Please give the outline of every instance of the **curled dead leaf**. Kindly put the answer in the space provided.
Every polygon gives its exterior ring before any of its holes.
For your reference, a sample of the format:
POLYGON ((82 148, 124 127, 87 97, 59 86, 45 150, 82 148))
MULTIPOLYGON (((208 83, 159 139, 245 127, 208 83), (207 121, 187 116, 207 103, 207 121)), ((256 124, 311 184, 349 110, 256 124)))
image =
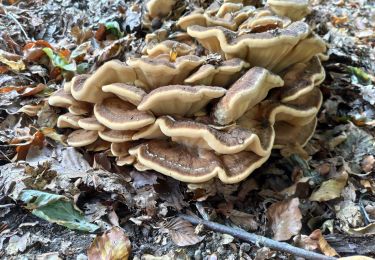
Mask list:
POLYGON ((322 183, 318 190, 314 191, 311 195, 309 199, 311 200, 309 201, 317 201, 319 202, 332 200, 340 197, 342 191, 346 185, 348 178, 348 173, 343 169, 342 169, 339 175, 334 178, 333 178, 322 183))
POLYGON ((322 253, 323 253, 328 256, 338 256, 338 254, 335 249, 330 246, 322 234, 321 230, 320 229, 316 229, 311 233, 309 237, 314 240, 318 242, 318 247, 322 253))
POLYGON ((114 260, 124 260, 128 259, 131 252, 131 244, 129 239, 122 229, 118 227, 114 227, 109 230, 102 235, 101 236, 97 236, 90 246, 87 253, 89 260, 105 260, 109 259, 114 260))
POLYGON ((191 223, 180 218, 175 218, 165 224, 164 227, 167 229, 170 236, 172 240, 176 245, 181 246, 188 246, 196 244, 202 241, 204 237, 201 237, 196 234, 194 228, 191 223))

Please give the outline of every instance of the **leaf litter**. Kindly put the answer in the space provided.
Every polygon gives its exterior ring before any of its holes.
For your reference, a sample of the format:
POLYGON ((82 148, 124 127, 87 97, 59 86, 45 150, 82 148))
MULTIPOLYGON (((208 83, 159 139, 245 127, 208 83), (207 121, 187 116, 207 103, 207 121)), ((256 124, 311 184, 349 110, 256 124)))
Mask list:
MULTIPOLYGON (((313 1, 313 11, 306 19, 329 44, 330 59, 324 63, 328 77, 322 87, 325 101, 320 114, 316 133, 303 152, 293 149, 280 154, 274 153, 270 161, 244 182, 234 185, 225 185, 217 181, 200 184, 183 184, 152 171, 139 172, 126 166, 117 167, 111 159, 104 159, 93 152, 86 152, 67 147, 65 143, 67 132, 55 129, 59 110, 48 106, 46 98, 74 75, 93 71, 105 61, 116 58, 122 60, 130 56, 139 56, 147 29, 143 27, 142 15, 144 8, 143 3, 128 1, 45 1, 7 1, 0 5, 0 138, 0 180, 1 220, 0 258, 15 255, 30 257, 55 257, 75 259, 86 257, 99 260, 98 256, 143 259, 238 259, 285 259, 286 254, 242 242, 236 238, 192 225, 176 217, 179 212, 191 212, 205 219, 244 229, 279 240, 288 241, 300 247, 332 256, 361 255, 374 256, 375 249, 369 242, 375 235, 374 129, 375 125, 374 90, 375 57, 372 51, 374 22, 368 7, 372 1, 313 1), (75 229, 87 230, 92 234, 74 231, 75 229)), ((186 1, 176 14, 196 3, 205 9, 211 1, 186 1)))

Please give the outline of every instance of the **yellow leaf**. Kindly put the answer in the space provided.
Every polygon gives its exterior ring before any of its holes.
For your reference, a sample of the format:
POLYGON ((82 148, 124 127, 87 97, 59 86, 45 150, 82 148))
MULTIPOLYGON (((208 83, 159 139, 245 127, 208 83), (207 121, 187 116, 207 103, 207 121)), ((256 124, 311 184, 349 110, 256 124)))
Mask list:
POLYGON ((310 201, 319 201, 319 202, 332 200, 340 197, 342 191, 346 185, 348 177, 347 171, 343 171, 341 175, 337 177, 324 182, 322 184, 319 189, 312 193, 313 194, 309 197, 310 201))
POLYGON ((16 61, 11 60, 6 58, 3 51, 1 51, 0 54, 0 62, 1 62, 8 66, 13 70, 17 71, 24 70, 26 67, 23 61, 20 59, 16 61))

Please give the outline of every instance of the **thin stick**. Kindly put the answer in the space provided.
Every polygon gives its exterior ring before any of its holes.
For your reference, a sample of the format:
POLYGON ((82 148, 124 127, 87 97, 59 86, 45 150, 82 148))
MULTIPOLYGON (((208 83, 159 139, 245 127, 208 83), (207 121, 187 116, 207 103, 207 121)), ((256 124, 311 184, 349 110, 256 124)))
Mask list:
POLYGON ((301 248, 295 247, 287 243, 283 242, 279 242, 265 237, 250 233, 238 228, 234 228, 217 223, 190 216, 183 214, 179 214, 178 216, 187 221, 195 225, 201 224, 214 231, 215 231, 232 235, 234 237, 244 240, 244 241, 253 243, 257 245, 262 245, 276 250, 281 251, 297 256, 303 257, 307 259, 316 260, 334 260, 338 258, 327 256, 317 253, 305 250, 301 248))
POLYGON ((14 15, 6 9, 5 6, 1 5, 1 7, 2 7, 4 11, 6 16, 7 16, 15 22, 20 29, 22 33, 23 33, 27 40, 31 40, 30 39, 25 31, 23 27, 19 22, 16 17, 12 16, 14 15))

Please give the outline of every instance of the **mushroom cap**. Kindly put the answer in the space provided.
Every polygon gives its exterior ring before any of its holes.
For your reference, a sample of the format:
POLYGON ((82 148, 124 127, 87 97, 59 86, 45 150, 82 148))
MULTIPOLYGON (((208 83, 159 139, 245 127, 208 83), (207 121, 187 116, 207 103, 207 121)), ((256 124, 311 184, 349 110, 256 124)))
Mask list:
POLYGON ((250 30, 251 33, 256 33, 263 32, 278 28, 279 29, 285 28, 291 24, 291 20, 287 17, 283 16, 272 15, 272 13, 268 14, 270 15, 255 15, 250 17, 244 22, 239 26, 239 30, 243 31, 246 30, 250 30))
POLYGON ((172 142, 159 140, 151 140, 137 146, 129 150, 130 155, 136 156, 138 162, 147 167, 166 175, 185 182, 197 183, 206 181, 216 176, 220 170, 222 170, 221 164, 218 158, 213 152, 202 149, 190 149, 181 145, 172 142))
POLYGON ((59 89, 53 93, 48 99, 48 101, 49 105, 57 107, 61 107, 66 108, 72 105, 74 105, 78 103, 71 94, 65 92, 64 89, 59 89))
POLYGON ((73 97, 77 100, 84 101, 92 103, 99 103, 104 99, 113 95, 110 93, 106 93, 102 91, 102 86, 114 83, 134 83, 136 79, 136 75, 133 69, 125 64, 117 60, 112 60, 105 63, 101 66, 90 76, 86 75, 81 75, 75 76, 72 80, 72 89, 71 89, 73 97))
POLYGON ((139 129, 145 126, 153 123, 155 119, 153 115, 147 112, 137 110, 135 106, 118 98, 114 97, 112 98, 108 98, 99 103, 94 106, 94 113, 97 120, 102 124, 111 129, 116 130, 134 130, 139 129))
POLYGON ((87 118, 83 118, 79 120, 78 121, 78 126, 83 129, 87 130, 98 131, 103 131, 105 128, 106 127, 99 123, 99 121, 94 117, 96 116, 92 116, 87 118))
POLYGON ((220 53, 228 59, 235 57, 243 59, 248 62, 253 66, 257 66, 269 69, 273 71, 278 72, 284 69, 293 63, 307 61, 313 56, 318 53, 316 48, 306 54, 299 57, 300 51, 296 57, 289 58, 289 53, 300 41, 308 36, 310 32, 309 26, 303 22, 294 22, 287 27, 276 31, 274 30, 258 33, 250 33, 239 35, 235 32, 229 30, 219 26, 213 27, 204 27, 196 25, 188 27, 187 32, 211 52, 215 52, 220 53), (282 61, 282 65, 278 64, 282 61))
POLYGON ((69 134, 67 141, 68 145, 75 147, 80 147, 89 145, 93 143, 97 140, 98 136, 98 132, 96 131, 92 131, 81 129, 80 130, 76 130, 69 134))
POLYGON ((278 76, 269 72, 268 70, 258 67, 254 67, 246 73, 230 87, 225 95, 213 108, 213 115, 215 122, 221 125, 225 125, 230 123, 241 117, 245 112, 253 107, 266 97, 270 89, 277 87, 281 87, 284 83, 282 79, 278 76))
POLYGON ((233 58, 235 59, 226 60, 222 62, 217 66, 209 64, 206 64, 202 66, 195 72, 188 77, 184 81, 185 84, 196 85, 207 85, 211 86, 228 87, 236 79, 237 79, 242 70, 249 67, 250 65, 242 60, 237 58, 233 58))
POLYGON ((172 7, 176 4, 176 0, 148 0, 147 4, 146 2, 146 7, 148 11, 148 15, 152 18, 159 17, 163 17, 167 15, 172 11, 172 7))
POLYGON ((272 11, 279 15, 286 16, 290 18, 294 21, 300 20, 305 17, 308 13, 310 13, 309 5, 309 1, 307 0, 267 0, 268 5, 272 11))
POLYGON ((80 127, 78 123, 79 120, 83 119, 83 117, 78 115, 74 115, 70 113, 65 113, 67 114, 60 115, 58 118, 57 123, 57 127, 62 128, 66 128, 79 129, 80 127))
POLYGON ((182 84, 185 78, 195 69, 201 65, 204 61, 204 59, 194 55, 188 55, 177 57, 175 61, 171 63, 169 54, 163 54, 153 58, 137 58, 128 60, 128 64, 133 68, 137 75, 137 79, 136 85, 142 87, 147 91, 152 90, 161 86, 176 84, 182 84))
POLYGON ((157 115, 192 115, 200 110, 208 104, 213 99, 218 98, 224 95, 226 91, 224 88, 208 86, 169 85, 169 86, 160 87, 152 91, 143 98, 141 103, 136 107, 141 111, 151 111, 157 115))
POLYGON ((132 147, 133 147, 138 143, 134 142, 124 141, 126 142, 116 143, 112 143, 111 146, 111 151, 114 156, 118 156, 120 157, 129 155, 129 154, 128 150, 132 147))
MULTIPOLYGON (((159 118, 155 121, 154 125, 150 126, 150 130, 143 133, 145 135, 147 132, 150 136, 154 137, 161 132, 165 136, 171 137, 174 142, 180 143, 190 147, 195 147, 214 151, 220 154, 232 154, 244 151, 252 151, 261 156, 265 156, 269 154, 273 144, 274 132, 270 125, 265 125, 257 124, 250 127, 244 127, 235 125, 224 129, 218 129, 213 126, 195 121, 191 119, 175 119, 169 116, 164 116, 159 118), (158 131, 153 133, 152 131, 158 131)), ((150 140, 149 136, 144 136, 143 138, 147 137, 150 140)))
POLYGON ((148 57, 153 58, 151 57, 156 57, 162 54, 170 54, 172 50, 173 51, 176 52, 177 56, 182 56, 187 55, 194 51, 194 48, 187 44, 172 40, 166 40, 159 43, 150 45, 146 48, 146 52, 148 56, 148 57))
POLYGON ((70 94, 71 92, 71 87, 72 85, 70 80, 69 82, 65 82, 63 86, 63 88, 65 92, 70 94))
POLYGON ((128 156, 119 156, 116 160, 116 165, 120 166, 129 165, 133 164, 135 161, 135 157, 130 155, 126 155, 128 156))
POLYGON ((280 92, 280 98, 282 102, 285 102, 293 100, 304 94, 309 92, 316 86, 320 84, 324 81, 325 77, 325 71, 318 57, 314 56, 308 63, 298 63, 288 69, 285 73, 283 77, 285 84, 283 88, 280 92))
POLYGON ((132 140, 132 136, 135 132, 134 131, 118 130, 104 129, 106 130, 100 131, 98 133, 99 135, 103 140, 114 143, 121 143, 132 140))
POLYGON ((106 141, 99 138, 96 141, 86 146, 85 148, 87 151, 96 152, 106 151, 106 150, 110 149, 111 143, 106 141))
POLYGON ((123 83, 115 83, 107 85, 106 85, 101 88, 105 92, 113 93, 121 99, 130 103, 136 106, 141 102, 143 97, 147 94, 144 90, 138 87, 131 85, 130 85, 123 83))
POLYGON ((68 107, 69 112, 74 115, 85 115, 89 114, 92 110, 92 105, 90 103, 82 102, 77 102, 77 103, 72 105, 68 107))

